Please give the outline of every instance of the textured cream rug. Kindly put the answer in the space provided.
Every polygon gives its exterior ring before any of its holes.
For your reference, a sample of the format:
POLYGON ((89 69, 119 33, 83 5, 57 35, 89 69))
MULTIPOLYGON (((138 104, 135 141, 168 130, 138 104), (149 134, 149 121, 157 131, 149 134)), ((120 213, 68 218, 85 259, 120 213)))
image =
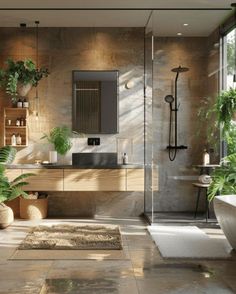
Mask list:
POLYGON ((68 225, 60 224, 62 225, 44 226, 39 226, 32 228, 30 232, 19 246, 19 250, 41 249, 54 250, 122 250, 122 243, 120 231, 118 226, 85 225, 83 226, 68 225))

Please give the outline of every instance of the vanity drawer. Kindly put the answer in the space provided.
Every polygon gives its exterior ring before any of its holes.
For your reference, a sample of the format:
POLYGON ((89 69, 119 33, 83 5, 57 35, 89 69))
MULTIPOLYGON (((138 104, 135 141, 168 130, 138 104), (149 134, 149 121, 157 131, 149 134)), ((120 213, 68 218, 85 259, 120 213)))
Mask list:
POLYGON ((127 191, 144 191, 144 169, 127 169, 127 191))
POLYGON ((64 172, 64 191, 126 191, 126 169, 65 169, 64 172))
POLYGON ((43 169, 24 169, 23 168, 22 173, 32 173, 35 175, 26 179, 26 181, 30 184, 26 186, 25 185, 24 190, 29 191, 63 191, 63 170, 61 169, 47 169, 49 170, 43 169))

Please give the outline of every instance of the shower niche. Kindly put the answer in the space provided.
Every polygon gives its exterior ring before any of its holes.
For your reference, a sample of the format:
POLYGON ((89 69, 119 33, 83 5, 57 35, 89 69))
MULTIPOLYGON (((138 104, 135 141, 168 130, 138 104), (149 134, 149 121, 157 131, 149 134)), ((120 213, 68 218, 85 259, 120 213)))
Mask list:
POLYGON ((73 131, 86 134, 113 134, 118 133, 118 70, 104 71, 87 71, 75 70, 72 72, 73 90, 72 113, 72 123, 73 131))

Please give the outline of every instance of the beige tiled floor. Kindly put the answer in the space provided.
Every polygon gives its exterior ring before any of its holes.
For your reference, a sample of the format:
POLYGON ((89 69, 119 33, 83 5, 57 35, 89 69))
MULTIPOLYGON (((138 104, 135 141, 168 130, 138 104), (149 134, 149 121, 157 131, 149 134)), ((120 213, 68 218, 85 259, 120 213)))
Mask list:
MULTIPOLYGON (((59 220, 45 220, 41 222, 48 223, 63 222, 76 224, 85 223, 103 223, 116 224, 120 225, 123 239, 123 244, 128 253, 128 259, 104 260, 100 259, 96 260, 9 260, 9 258, 15 251, 18 245, 22 240, 31 226, 37 225, 40 222, 21 221, 23 220, 16 221, 12 226, 5 230, 0 232, 0 293, 22 293, 27 294, 48 293, 53 294, 57 293, 106 294, 120 293, 129 294, 164 294, 168 293, 172 294, 181 293, 192 294, 211 293, 215 294, 236 293, 236 257, 234 253, 231 260, 210 261, 204 260, 163 260, 146 230, 146 225, 141 219, 133 218, 122 219, 102 218, 94 220, 71 220, 67 219, 59 220), (44 290, 47 288, 51 290, 44 290)), ((213 236, 219 236, 223 233, 218 229, 206 229, 206 232, 213 236)))

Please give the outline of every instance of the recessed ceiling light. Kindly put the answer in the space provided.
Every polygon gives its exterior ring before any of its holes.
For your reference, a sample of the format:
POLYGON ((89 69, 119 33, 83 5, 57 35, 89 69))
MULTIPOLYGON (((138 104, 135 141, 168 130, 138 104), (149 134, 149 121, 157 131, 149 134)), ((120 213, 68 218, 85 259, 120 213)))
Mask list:
POLYGON ((177 35, 180 36, 183 34, 180 32, 178 32, 177 35))
POLYGON ((183 26, 188 26, 189 24, 188 23, 184 23, 183 26))

